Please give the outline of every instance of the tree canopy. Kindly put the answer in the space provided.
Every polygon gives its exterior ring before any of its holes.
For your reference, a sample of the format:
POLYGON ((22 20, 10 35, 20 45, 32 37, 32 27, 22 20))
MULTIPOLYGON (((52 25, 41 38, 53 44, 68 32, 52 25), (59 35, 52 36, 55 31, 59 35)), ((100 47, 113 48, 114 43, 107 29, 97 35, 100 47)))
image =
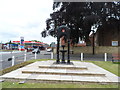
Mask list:
MULTIPOLYGON (((71 30, 70 38, 72 39, 73 43, 77 43, 79 38, 79 37, 85 40, 88 46, 89 45, 90 45, 89 35, 91 31, 106 24, 107 23, 112 23, 113 20, 118 23, 114 24, 117 26, 119 26, 120 24, 120 2, 54 2, 53 4, 53 8, 54 12, 50 14, 50 19, 49 17, 46 21, 46 30, 42 31, 42 33, 41 33, 43 37, 46 37, 47 35, 48 34, 54 37, 56 37, 56 28, 63 24, 69 27, 71 30)), ((114 25, 113 26, 114 28, 114 25)))
POLYGON ((30 41, 37 42, 42 42, 37 40, 32 40, 30 41))

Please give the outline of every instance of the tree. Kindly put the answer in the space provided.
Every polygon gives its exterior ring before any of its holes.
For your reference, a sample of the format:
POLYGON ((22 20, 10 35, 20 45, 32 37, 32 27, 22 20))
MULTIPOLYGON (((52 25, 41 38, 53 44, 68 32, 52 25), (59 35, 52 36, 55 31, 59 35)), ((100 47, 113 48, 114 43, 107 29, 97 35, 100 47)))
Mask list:
MULTIPOLYGON (((94 28, 97 28, 102 26, 109 22, 110 23, 112 22, 111 18, 115 18, 114 19, 119 21, 120 19, 120 2, 56 2, 53 4, 53 8, 54 12, 51 14, 50 15, 51 18, 47 19, 46 22, 46 30, 42 32, 42 36, 45 37, 47 36, 46 33, 49 32, 48 34, 52 36, 56 37, 56 28, 61 25, 64 24, 68 26, 71 30, 71 38, 73 43, 77 43, 79 38, 79 37, 85 39, 87 45, 90 45, 89 35, 91 31, 91 29, 94 25, 94 28), (59 7, 60 7, 60 9, 56 9, 59 7)), ((119 26, 119 22, 118 25, 116 26, 119 26)))
POLYGON ((32 40, 30 41, 37 42, 42 42, 37 40, 32 40))

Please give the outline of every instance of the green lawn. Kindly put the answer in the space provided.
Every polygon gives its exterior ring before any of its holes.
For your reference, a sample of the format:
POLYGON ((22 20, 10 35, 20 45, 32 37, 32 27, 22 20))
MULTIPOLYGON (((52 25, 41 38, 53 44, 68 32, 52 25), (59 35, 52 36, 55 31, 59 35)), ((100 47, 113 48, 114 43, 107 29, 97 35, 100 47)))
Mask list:
MULTIPOLYGON (((6 82, 8 81, 2 83, 2 88, 118 88, 118 85, 112 84, 105 85, 97 84, 80 84, 76 83, 78 84, 72 83, 30 83, 18 84, 18 82, 13 82, 15 83, 11 82, 6 82)), ((95 64, 115 74, 118 75, 118 66, 120 63, 105 62, 103 61, 87 61, 85 62, 90 62, 95 64)), ((49 59, 40 59, 36 60, 31 60, 24 62, 26 63, 19 64, 9 68, 6 69, 8 70, 3 70, 5 74, 6 73, 9 72, 18 68, 26 65, 30 63, 32 63, 36 61, 40 61, 47 60, 49 59)))
POLYGON ((89 62, 94 63, 95 64, 113 73, 118 76, 120 76, 120 74, 117 72, 120 72, 119 68, 118 70, 120 63, 116 62, 115 63, 108 61, 107 62, 103 61, 86 61, 89 62))
POLYGON ((118 85, 111 84, 107 85, 95 84, 85 84, 71 83, 29 83, 19 84, 16 82, 12 83, 14 82, 4 82, 3 81, 2 88, 118 88, 118 85))

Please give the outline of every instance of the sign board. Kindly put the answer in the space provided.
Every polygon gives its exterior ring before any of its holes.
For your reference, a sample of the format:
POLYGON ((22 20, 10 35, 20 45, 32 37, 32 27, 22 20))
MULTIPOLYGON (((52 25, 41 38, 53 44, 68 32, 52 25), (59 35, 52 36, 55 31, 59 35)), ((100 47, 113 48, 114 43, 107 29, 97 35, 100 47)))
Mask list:
POLYGON ((24 37, 20 37, 20 43, 19 50, 22 51, 24 50, 24 37))
POLYGON ((57 28, 57 38, 59 38, 59 39, 63 36, 65 36, 68 40, 70 37, 70 30, 67 26, 63 25, 57 28))
POLYGON ((118 46, 118 41, 112 41, 112 46, 118 46))

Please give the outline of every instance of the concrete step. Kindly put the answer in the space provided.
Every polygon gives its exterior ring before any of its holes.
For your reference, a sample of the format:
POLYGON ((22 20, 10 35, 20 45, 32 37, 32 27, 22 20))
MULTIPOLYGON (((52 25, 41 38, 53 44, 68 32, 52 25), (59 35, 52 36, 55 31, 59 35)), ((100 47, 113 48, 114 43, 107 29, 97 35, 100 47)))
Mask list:
MULTIPOLYGON (((20 84, 22 83, 29 82, 37 83, 38 81, 38 83, 41 82, 50 82, 48 83, 53 82, 69 82, 72 83, 70 82, 74 83, 72 82, 81 83, 85 83, 83 84, 88 83, 118 83, 118 81, 116 80, 112 82, 108 79, 110 78, 97 76, 92 77, 86 76, 81 76, 67 75, 56 75, 42 74, 37 75, 39 74, 30 74, 32 75, 28 74, 30 75, 24 74, 20 75, 18 75, 14 77, 11 77, 7 78, 9 77, 4 77, 6 81, 7 79, 8 81, 12 80, 12 82, 14 78, 15 82, 17 79, 20 84)), ((117 79, 116 77, 115 79, 117 79)))
POLYGON ((25 74, 44 74, 57 75, 71 75, 84 76, 99 76, 103 77, 106 75, 103 73, 91 72, 85 71, 83 72, 76 70, 77 71, 73 70, 64 70, 60 69, 58 70, 52 69, 46 70, 42 69, 44 70, 40 69, 42 70, 23 70, 22 73, 25 74))
POLYGON ((40 65, 39 68, 44 68, 57 69, 64 69, 77 70, 75 69, 80 70, 87 70, 87 67, 85 66, 79 66, 67 65, 62 65, 64 66, 58 65, 51 65, 53 66, 47 65, 40 65))

